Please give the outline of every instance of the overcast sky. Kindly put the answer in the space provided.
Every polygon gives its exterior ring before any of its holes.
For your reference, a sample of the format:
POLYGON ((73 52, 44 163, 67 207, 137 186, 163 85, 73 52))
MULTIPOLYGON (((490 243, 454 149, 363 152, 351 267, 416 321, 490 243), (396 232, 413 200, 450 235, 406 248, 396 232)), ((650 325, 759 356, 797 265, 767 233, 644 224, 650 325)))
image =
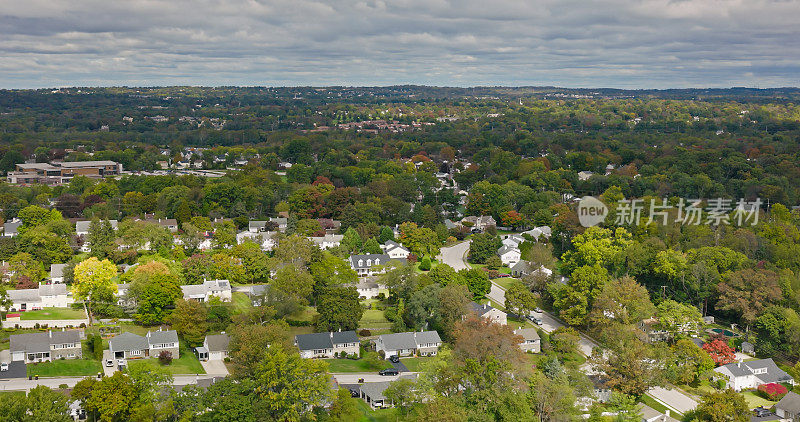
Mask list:
POLYGON ((130 85, 367 85, 416 84, 458 86, 491 85, 553 85, 571 87, 668 88, 673 87, 800 86, 800 0, 462 0, 361 0, 215 0, 6 0, 0 1, 0 88, 130 85))

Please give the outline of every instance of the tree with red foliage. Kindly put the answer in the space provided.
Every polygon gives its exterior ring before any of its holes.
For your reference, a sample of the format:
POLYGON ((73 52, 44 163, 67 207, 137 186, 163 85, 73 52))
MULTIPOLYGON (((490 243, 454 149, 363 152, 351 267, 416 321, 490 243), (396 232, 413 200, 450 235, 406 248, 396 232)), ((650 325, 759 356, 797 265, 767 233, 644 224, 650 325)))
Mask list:
POLYGON ((324 176, 318 176, 314 182, 313 181, 312 185, 315 186, 322 184, 333 185, 333 184, 330 180, 330 179, 324 176))
POLYGON ((501 214, 501 220, 504 226, 515 228, 522 224, 524 219, 523 215, 518 212, 514 210, 510 210, 501 214))
POLYGON ((733 350, 729 345, 720 339, 716 339, 706 343, 702 347, 710 356, 717 366, 728 364, 733 362, 736 360, 734 348, 733 350))
POLYGON ((757 390, 764 396, 769 400, 774 401, 778 401, 789 392, 786 387, 780 384, 774 383, 769 383, 760 385, 757 390))

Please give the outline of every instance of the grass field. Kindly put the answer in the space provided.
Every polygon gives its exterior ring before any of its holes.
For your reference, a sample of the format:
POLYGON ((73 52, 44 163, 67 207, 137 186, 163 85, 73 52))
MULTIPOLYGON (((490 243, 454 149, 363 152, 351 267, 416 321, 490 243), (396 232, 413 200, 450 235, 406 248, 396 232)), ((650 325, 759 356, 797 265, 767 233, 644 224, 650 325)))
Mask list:
POLYGON ((509 289, 512 285, 521 283, 518 279, 517 279, 509 277, 498 278, 492 281, 494 282, 504 289, 509 289))
POLYGON ((401 362, 407 367, 409 371, 416 372, 420 372, 423 363, 434 358, 426 357, 421 358, 401 358, 401 362))
MULTIPOLYGON (((663 405, 650 396, 646 394, 641 397, 641 402, 646 405, 660 412, 665 413, 668 409, 663 405)), ((683 415, 673 410, 670 410, 672 417, 681 420, 683 419, 683 415)))
POLYGON ((27 374, 30 376, 50 377, 73 376, 84 376, 95 375, 103 370, 99 361, 91 359, 66 359, 64 360, 57 360, 49 362, 27 364, 27 374))
POLYGON ((362 414, 361 422, 394 422, 398 420, 398 410, 394 408, 382 409, 373 410, 364 400, 359 398, 357 401, 359 410, 362 414))
POLYGON ((193 352, 187 349, 181 349, 179 359, 173 359, 170 365, 161 366, 157 358, 134 360, 130 360, 128 364, 131 366, 142 365, 151 365, 155 367, 159 366, 166 369, 171 375, 194 374, 205 374, 205 371, 197 358, 193 352))
POLYGON ((245 293, 241 292, 232 292, 232 298, 233 314, 239 314, 245 312, 252 307, 252 303, 249 297, 245 293))
POLYGON ((374 309, 369 309, 364 311, 364 313, 359 323, 359 328, 382 329, 386 329, 390 328, 392 324, 386 319, 382 310, 374 309))
POLYGON ((362 358, 357 360, 347 359, 324 359, 329 365, 329 372, 334 373, 365 372, 373 372, 377 373, 379 370, 393 367, 388 361, 381 361, 381 366, 377 369, 369 366, 367 359, 362 358))
POLYGON ((772 407, 777 401, 771 401, 759 396, 755 392, 749 391, 743 391, 742 394, 747 402, 748 408, 752 409, 756 407, 761 406, 768 408, 772 407))
POLYGON ((45 308, 47 309, 20 312, 20 320, 55 320, 78 319, 86 319, 85 311, 68 308, 45 308))

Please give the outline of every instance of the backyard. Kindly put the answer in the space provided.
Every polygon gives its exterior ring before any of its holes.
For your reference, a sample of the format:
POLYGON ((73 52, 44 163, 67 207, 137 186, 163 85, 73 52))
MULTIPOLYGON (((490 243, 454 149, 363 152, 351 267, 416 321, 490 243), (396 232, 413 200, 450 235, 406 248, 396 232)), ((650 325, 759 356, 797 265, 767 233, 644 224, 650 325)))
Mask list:
POLYGON ((93 359, 66 359, 62 360, 57 360, 49 362, 33 363, 27 365, 27 374, 30 376, 51 377, 74 376, 84 376, 95 375, 102 370, 101 363, 93 359))
POLYGON ((357 360, 351 359, 322 359, 329 364, 329 372, 334 373, 374 372, 376 373, 382 369, 391 368, 392 366, 390 362, 382 360, 378 360, 379 365, 377 368, 372 366, 370 359, 363 358, 357 360))
POLYGON ((20 320, 59 320, 80 319, 84 319, 87 317, 83 309, 62 308, 46 308, 46 309, 21 312, 20 315, 20 320))
MULTIPOLYGON (((173 361, 168 365, 162 366, 164 368, 172 375, 200 374, 205 374, 205 371, 194 353, 187 349, 182 348, 180 351, 180 358, 171 360, 173 361)), ((130 360, 128 366, 145 365, 149 365, 153 367, 161 366, 161 365, 156 357, 148 359, 130 360)))

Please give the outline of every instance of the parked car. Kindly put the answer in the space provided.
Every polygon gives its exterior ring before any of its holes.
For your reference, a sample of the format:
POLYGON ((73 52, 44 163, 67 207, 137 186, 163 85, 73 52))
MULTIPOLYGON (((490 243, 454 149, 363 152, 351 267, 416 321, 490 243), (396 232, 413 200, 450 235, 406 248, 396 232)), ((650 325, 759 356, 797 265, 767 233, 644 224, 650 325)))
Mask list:
POLYGON ((542 319, 538 317, 531 315, 530 315, 526 317, 528 320, 537 325, 541 325, 542 323, 542 319))
POLYGON ((397 369, 393 368, 387 368, 389 369, 384 369, 379 372, 379 375, 386 376, 394 376, 399 375, 399 371, 397 369))
POLYGON ((107 359, 105 363, 105 366, 108 367, 113 367, 114 365, 114 360, 112 359, 107 359))
POLYGON ((544 311, 541 308, 537 307, 535 309, 534 307, 534 312, 541 313, 544 311))
POLYGON ((396 363, 400 362, 399 356, 395 355, 391 355, 389 359, 391 362, 396 363))
POLYGON ((5 362, 1 362, 3 363, 0 363, 0 371, 8 371, 9 369, 9 363, 5 362))
POLYGON ((349 392, 350 390, 351 397, 360 397, 360 394, 358 390, 356 389, 350 389, 349 392))

